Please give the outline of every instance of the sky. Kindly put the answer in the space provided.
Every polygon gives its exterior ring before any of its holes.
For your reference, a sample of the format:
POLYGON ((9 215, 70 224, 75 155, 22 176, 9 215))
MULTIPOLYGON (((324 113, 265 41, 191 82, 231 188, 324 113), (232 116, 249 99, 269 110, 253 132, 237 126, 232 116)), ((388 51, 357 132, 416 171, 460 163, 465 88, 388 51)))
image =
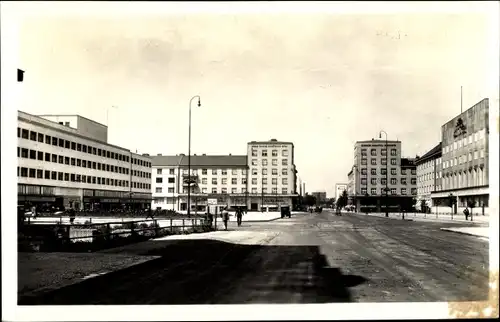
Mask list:
POLYGON ((194 95, 201 95, 201 107, 192 107, 192 153, 244 155, 248 141, 275 139, 294 142, 295 161, 300 179, 305 182, 307 191, 325 191, 333 197, 336 183, 345 183, 353 162, 353 146, 356 141, 377 138, 380 130, 386 131, 390 140, 402 140, 403 156, 422 155, 440 142, 440 126, 460 113, 460 87, 463 86, 463 110, 487 97, 498 101, 498 76, 498 48, 492 48, 491 18, 483 13, 436 13, 376 14, 337 13, 325 10, 303 13, 284 12, 264 13, 168 13, 152 9, 149 14, 144 10, 126 16, 118 14, 119 8, 109 5, 86 15, 64 13, 25 18, 19 28, 19 67, 26 71, 19 110, 33 114, 78 114, 108 125, 109 142, 142 153, 167 155, 188 152, 188 103, 194 95))

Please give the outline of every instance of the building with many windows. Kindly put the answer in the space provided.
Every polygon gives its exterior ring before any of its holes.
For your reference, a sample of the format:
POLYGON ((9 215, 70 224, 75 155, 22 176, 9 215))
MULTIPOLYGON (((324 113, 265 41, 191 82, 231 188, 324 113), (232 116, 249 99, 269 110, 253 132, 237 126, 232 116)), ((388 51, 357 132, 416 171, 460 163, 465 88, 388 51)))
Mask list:
MULTIPOLYGON (((191 155, 191 178, 195 182, 191 192, 191 212, 205 212, 210 200, 215 201, 218 208, 240 206, 252 211, 276 211, 285 206, 292 207, 297 196, 296 191, 296 168, 294 162, 294 151, 292 143, 272 140, 264 142, 250 141, 247 146, 248 155, 191 155)), ((188 156, 181 154, 176 156, 165 156, 159 155, 152 158, 153 170, 153 208, 170 209, 177 211, 187 211, 187 202, 188 156)))
MULTIPOLYGON (((220 155, 203 155, 191 155, 191 179, 196 183, 192 186, 191 195, 191 213, 206 212, 209 199, 216 199, 219 208, 226 206, 232 207, 237 206, 246 206, 247 179, 248 169, 246 156, 220 155)), ((187 211, 188 186, 187 182, 189 177, 188 166, 188 156, 181 154, 174 156, 166 156, 158 155, 152 158, 153 172, 153 185, 152 189, 153 197, 152 209, 169 209, 182 212, 187 211)))
POLYGON ((442 173, 441 165, 442 147, 441 142, 421 157, 417 157, 416 161, 417 171, 417 201, 416 208, 422 211, 427 212, 432 209, 433 203, 431 197, 431 193, 437 190, 441 190, 442 182, 441 183, 442 173))
POLYGON ((467 207, 467 203, 473 203, 474 207, 481 209, 480 212, 486 213, 488 209, 489 195, 489 182, 488 178, 489 172, 489 100, 485 98, 467 110, 450 120, 441 127, 442 141, 442 172, 441 185, 437 186, 435 190, 431 191, 431 198, 437 212, 451 212, 449 204, 450 197, 455 199, 454 213, 460 212, 467 207))
POLYGON ((77 115, 67 116, 37 116, 19 111, 17 132, 18 140, 17 150, 18 158, 18 204, 47 205, 70 207, 80 210, 109 209, 119 207, 148 208, 151 201, 151 161, 149 155, 140 155, 123 148, 107 143, 107 126, 77 115))
POLYGON ((416 176, 416 167, 413 159, 401 158, 401 141, 394 141, 376 140, 372 139, 371 141, 357 141, 354 147, 354 164, 351 170, 348 174, 348 182, 347 187, 349 199, 351 204, 355 205, 357 210, 362 211, 385 211, 387 204, 390 211, 399 211, 401 205, 417 195, 416 176), (386 196, 386 186, 389 190, 386 196))

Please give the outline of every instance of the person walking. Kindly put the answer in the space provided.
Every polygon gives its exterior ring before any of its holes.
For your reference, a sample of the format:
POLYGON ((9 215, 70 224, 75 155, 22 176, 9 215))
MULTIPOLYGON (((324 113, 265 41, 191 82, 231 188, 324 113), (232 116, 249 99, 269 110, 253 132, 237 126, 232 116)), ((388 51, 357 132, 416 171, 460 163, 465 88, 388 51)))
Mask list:
POLYGON ((223 209, 222 213, 221 211, 221 215, 225 228, 226 231, 227 229, 229 219, 229 215, 228 208, 226 205, 223 209))
POLYGON ((467 221, 469 216, 469 212, 468 208, 465 208, 463 212, 465 216, 466 221, 467 221))
POLYGON ((238 207, 236 210, 237 223, 238 227, 241 226, 242 221, 243 211, 241 207, 238 207))

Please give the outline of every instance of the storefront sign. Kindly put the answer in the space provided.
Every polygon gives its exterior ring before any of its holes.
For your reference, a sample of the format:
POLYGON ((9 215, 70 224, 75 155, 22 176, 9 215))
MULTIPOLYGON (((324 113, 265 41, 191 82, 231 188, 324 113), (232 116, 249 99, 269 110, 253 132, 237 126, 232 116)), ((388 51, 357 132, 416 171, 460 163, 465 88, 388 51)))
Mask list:
POLYGON ((207 204, 210 205, 217 205, 217 199, 215 198, 210 198, 208 199, 207 200, 207 204))

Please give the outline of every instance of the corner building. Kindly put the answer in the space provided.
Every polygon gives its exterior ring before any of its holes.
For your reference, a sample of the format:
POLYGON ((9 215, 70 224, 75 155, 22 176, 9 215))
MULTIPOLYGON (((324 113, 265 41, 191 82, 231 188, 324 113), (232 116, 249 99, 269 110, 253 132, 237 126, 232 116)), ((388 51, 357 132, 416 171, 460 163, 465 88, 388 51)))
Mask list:
POLYGON ((119 207, 140 209, 149 208, 151 201, 151 161, 149 156, 136 154, 124 148, 107 143, 107 126, 78 115, 51 115, 37 116, 18 111, 17 145, 18 165, 17 169, 18 183, 18 205, 52 206, 70 208, 78 210, 107 210, 119 207))
POLYGON ((433 208, 436 206, 431 197, 432 192, 438 190, 442 190, 442 145, 441 142, 421 157, 417 157, 416 161, 417 171, 417 201, 416 208, 424 212, 431 212, 433 208))
POLYGON ((487 214, 489 205, 489 114, 489 100, 485 98, 476 104, 446 123, 441 127, 442 141, 442 184, 431 192, 431 199, 437 211, 447 213, 452 211, 456 214, 461 213, 467 206, 467 202, 473 201, 477 212, 487 214), (456 204, 452 210, 449 206, 449 197, 455 198, 456 204))

